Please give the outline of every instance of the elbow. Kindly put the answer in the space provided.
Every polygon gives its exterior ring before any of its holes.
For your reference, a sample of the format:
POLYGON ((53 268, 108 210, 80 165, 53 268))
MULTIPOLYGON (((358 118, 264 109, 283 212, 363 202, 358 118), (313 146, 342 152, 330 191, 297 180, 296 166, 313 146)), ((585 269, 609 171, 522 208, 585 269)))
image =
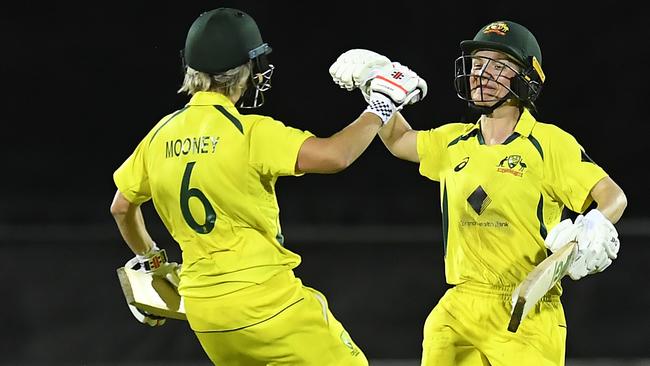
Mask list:
POLYGON ((627 198, 624 192, 622 190, 618 196, 618 199, 617 199, 620 210, 622 212, 627 208, 628 202, 627 198))
POLYGON ((613 206, 618 214, 618 217, 622 216, 622 215, 628 204, 628 201, 625 193, 620 187, 616 185, 612 195, 610 197, 610 202, 612 202, 611 206, 613 206))
POLYGON ((627 198, 625 194, 621 191, 616 197, 616 198, 615 202, 613 206, 614 208, 614 215, 613 213, 614 218, 612 221, 613 225, 614 224, 618 222, 622 216, 627 206, 627 198))
POLYGON ((382 135, 380 131, 380 135, 382 142, 386 148, 393 156, 398 157, 395 147, 395 139, 388 136, 382 135))
POLYGON ((330 143, 322 150, 323 154, 321 156, 323 168, 328 173, 338 173, 348 168, 353 163, 355 159, 352 152, 344 146, 339 146, 331 139, 327 141, 330 143))
POLYGON ((130 208, 130 203, 126 200, 122 194, 118 192, 115 196, 110 206, 110 211, 111 215, 115 218, 124 217, 129 212, 130 208))
POLYGON ((329 168, 327 170, 331 173, 337 173, 342 171, 348 168, 354 161, 345 156, 341 155, 342 156, 332 156, 326 164, 329 168))
POLYGON ((339 165, 338 165, 334 168, 333 173, 337 173, 342 171, 348 168, 351 164, 351 162, 346 162, 348 163, 343 163, 339 165))
POLYGON ((116 205, 115 202, 111 204, 110 208, 110 212, 112 216, 116 218, 118 217, 122 217, 126 215, 127 211, 125 208, 120 205, 116 205))
POLYGON ((419 158, 417 154, 417 152, 410 153, 407 151, 403 149, 393 148, 388 148, 389 152, 395 157, 400 159, 403 160, 414 162, 419 162, 419 158))
POLYGON ((402 159, 402 155, 400 154, 399 153, 397 149, 395 149, 393 145, 386 145, 386 146, 388 150, 391 154, 393 156, 402 159))
POLYGON ((299 152, 295 170, 306 173, 318 173, 325 174, 336 173, 346 169, 354 162, 355 158, 354 153, 343 146, 339 146, 330 138, 326 139, 310 138, 304 142, 299 152))
POLYGON ((627 202, 627 198, 624 192, 620 188, 615 195, 610 196, 610 198, 604 206, 603 209, 607 216, 613 224, 617 223, 623 215, 628 203, 627 202))
POLYGON ((297 162, 296 171, 307 173, 334 174, 344 170, 351 165, 352 161, 342 156, 326 154, 320 156, 301 159, 297 162))

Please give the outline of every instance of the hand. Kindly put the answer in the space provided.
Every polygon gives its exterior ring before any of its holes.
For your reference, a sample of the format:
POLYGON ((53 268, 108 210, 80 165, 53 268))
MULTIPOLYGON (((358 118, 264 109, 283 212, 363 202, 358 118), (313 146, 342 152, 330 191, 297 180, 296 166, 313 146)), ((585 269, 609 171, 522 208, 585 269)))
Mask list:
POLYGON ((592 209, 584 216, 583 223, 583 229, 578 237, 578 240, 587 241, 591 245, 600 246, 605 249, 608 258, 613 260, 617 258, 617 255, 620 248, 620 243, 617 231, 612 223, 597 209, 592 209))
POLYGON ((578 233, 577 237, 578 243, 578 251, 574 260, 574 264, 569 268, 569 274, 572 279, 576 280, 590 274, 601 272, 610 266, 613 260, 616 259, 620 246, 620 242, 618 238, 618 234, 613 224, 597 209, 593 209, 584 216, 581 215, 575 220, 581 224, 581 229, 578 233))
POLYGON ((569 268, 568 271, 569 276, 574 280, 578 280, 590 274, 604 271, 612 262, 612 260, 608 258, 605 251, 594 251, 587 248, 583 248, 582 251, 579 247, 574 257, 573 262, 569 268))
POLYGON ((427 93, 427 85, 425 80, 421 78, 413 71, 407 67, 397 62, 393 62, 390 67, 385 67, 381 69, 373 69, 359 87, 368 102, 371 93, 377 92, 385 95, 391 99, 396 106, 397 110, 401 110, 405 104, 413 104, 423 99, 427 93))
POLYGON ((363 83, 360 87, 369 105, 366 110, 379 116, 384 124, 390 119, 395 112, 401 110, 405 104, 412 104, 424 98, 427 92, 427 83, 409 68, 398 63, 393 63, 391 68, 375 69, 363 83), (368 89, 368 94, 364 91, 368 89))
POLYGON ((155 276, 164 278, 176 288, 178 287, 180 280, 178 273, 180 266, 177 262, 169 262, 166 253, 165 249, 159 249, 154 242, 153 247, 146 253, 141 255, 137 255, 126 263, 125 267, 132 269, 136 269, 144 272, 151 273, 155 276))
POLYGON ((372 51, 364 49, 350 49, 339 56, 335 62, 329 67, 329 72, 336 84, 348 90, 352 90, 360 85, 362 81, 367 80, 367 77, 371 70, 380 68, 391 65, 391 61, 387 57, 372 51))
POLYGON ((580 224, 576 224, 570 219, 565 219, 552 228, 548 234, 545 240, 545 245, 551 252, 555 252, 562 247, 567 244, 571 241, 577 240, 578 233, 580 232, 581 228, 580 224))
POLYGON ((573 280, 577 280, 588 275, 604 271, 617 256, 620 245, 617 232, 612 223, 599 211, 594 209, 584 216, 580 214, 573 223, 569 218, 561 222, 550 231, 545 241, 545 246, 554 252, 569 241, 578 240, 577 250, 573 262, 569 268, 568 273, 573 280))
MULTIPOLYGON (((154 243, 153 247, 146 253, 142 255, 138 255, 126 262, 125 267, 131 269, 148 273, 166 279, 174 288, 178 287, 180 280, 178 273, 181 266, 175 262, 169 262, 166 253, 164 249, 159 249, 154 243)), ((152 326, 159 326, 165 324, 166 318, 150 314, 130 304, 128 304, 130 310, 134 316, 139 322, 152 326)))

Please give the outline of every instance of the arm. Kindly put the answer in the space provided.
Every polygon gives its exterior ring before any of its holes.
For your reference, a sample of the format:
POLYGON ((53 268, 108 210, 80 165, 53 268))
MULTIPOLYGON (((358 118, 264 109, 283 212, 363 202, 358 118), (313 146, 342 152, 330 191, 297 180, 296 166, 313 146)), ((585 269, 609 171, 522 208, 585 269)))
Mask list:
POLYGON ((417 150, 417 131, 413 130, 408 123, 400 113, 396 113, 394 117, 390 120, 386 126, 380 130, 379 135, 382 141, 389 151, 395 156, 401 159, 419 163, 419 158, 417 150))
MULTIPOLYGON (((111 213, 115 220, 122 236, 130 248, 137 256, 127 262, 125 266, 130 269, 139 262, 141 270, 144 270, 143 266, 146 261, 149 265, 145 267, 148 272, 152 272, 164 278, 177 288, 180 280, 177 273, 178 267, 178 263, 167 263, 166 254, 158 249, 146 229, 140 206, 129 202, 119 190, 117 190, 110 208, 111 213), (153 263, 149 262, 149 258, 158 257, 153 263)), ((165 324, 166 318, 151 314, 138 308, 134 305, 126 302, 131 312, 138 321, 149 326, 160 326, 165 324)))
POLYGON ((382 120, 374 113, 364 112, 352 123, 340 131, 328 138, 323 138, 313 137, 306 140, 301 147, 298 156, 296 163, 296 171, 306 173, 335 173, 343 170, 350 166, 365 150, 374 138, 382 125, 382 120))
POLYGON ((597 204, 597 209, 615 225, 621 217, 627 205, 627 199, 622 189, 609 177, 605 177, 598 182, 591 191, 591 196, 597 204))
MULTIPOLYGON (((368 102, 373 90, 389 96, 401 87, 393 87, 402 82, 400 77, 396 79, 390 79, 395 76, 390 72, 394 69, 399 69, 403 72, 402 65, 396 62, 392 62, 386 57, 370 50, 360 49, 351 49, 340 55, 330 68, 330 73, 335 83, 341 87, 350 90, 358 87, 368 102), (389 81, 380 86, 376 85, 378 79, 389 81)), ((407 122, 400 113, 395 113, 388 121, 387 125, 382 128, 379 133, 382 140, 392 154, 402 159, 415 162, 419 161, 416 144, 417 132, 413 131, 407 122)), ((418 86, 410 85, 409 92, 415 88, 419 89, 419 94, 407 94, 415 98, 402 98, 398 112, 404 104, 412 104, 424 98, 427 92, 427 86, 425 81, 415 75, 409 77, 412 83, 416 82, 418 86)), ((407 73, 412 74, 411 70, 406 68, 407 73)), ((386 124, 386 120, 382 121, 386 124)))
POLYGON ((146 229, 142 213, 139 205, 133 204, 126 199, 122 193, 118 190, 115 195, 112 203, 110 209, 122 236, 132 251, 137 255, 142 255, 151 251, 155 245, 152 239, 146 229))
POLYGON ((426 96, 427 90, 426 82, 414 72, 401 64, 395 63, 392 67, 374 72, 372 79, 368 79, 363 93, 368 105, 364 112, 352 123, 339 132, 328 138, 309 138, 303 143, 297 157, 295 171, 301 173, 335 173, 347 168, 365 151, 380 129, 384 125, 406 104, 413 104, 426 96))
POLYGON ((613 224, 616 224, 622 215, 627 205, 627 199, 622 189, 609 177, 604 177, 592 189, 590 194, 598 206, 583 215, 579 215, 573 223, 567 219, 555 226, 548 235, 545 241, 546 246, 554 252, 558 250, 571 240, 578 240, 577 250, 573 262, 569 268, 568 273, 572 279, 577 280, 589 274, 601 272, 608 268, 617 256, 620 246, 617 232, 613 224))

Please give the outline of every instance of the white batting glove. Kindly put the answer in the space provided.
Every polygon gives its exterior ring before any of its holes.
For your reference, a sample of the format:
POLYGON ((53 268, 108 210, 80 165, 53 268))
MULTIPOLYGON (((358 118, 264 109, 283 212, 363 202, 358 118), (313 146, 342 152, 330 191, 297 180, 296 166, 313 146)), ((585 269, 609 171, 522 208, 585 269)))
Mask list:
POLYGON ((565 219, 552 228, 548 234, 545 240, 545 246, 553 253, 571 241, 577 240, 577 236, 581 229, 581 226, 577 219, 575 224, 571 219, 565 219))
MULTIPOLYGON (((159 249, 154 242, 153 247, 146 253, 142 255, 137 255, 128 261, 124 266, 127 268, 144 272, 151 273, 155 276, 161 277, 165 279, 176 288, 178 287, 180 280, 178 273, 180 266, 177 262, 169 262, 166 253, 165 249, 159 249)), ((134 316, 139 322, 152 326, 160 326, 165 323, 166 318, 150 314, 130 304, 128 304, 130 310, 134 316)))
POLYGON ((398 63, 393 63, 391 68, 375 69, 368 77, 360 87, 369 105, 366 110, 379 116, 384 124, 390 119, 395 112, 401 110, 404 105, 414 103, 424 98, 427 92, 427 83, 409 68, 398 63), (364 90, 368 89, 368 95, 364 90))
POLYGON ((568 273, 573 280, 578 280, 588 275, 604 271, 617 256, 620 245, 617 232, 612 223, 599 211, 595 209, 584 215, 579 215, 573 223, 570 219, 564 220, 551 230, 545 241, 545 245, 553 252, 572 240, 578 240, 577 251, 573 261, 569 268, 568 273))
POLYGON ((618 233, 611 221, 606 217, 597 209, 591 209, 584 217, 583 230, 578 237, 578 240, 589 240, 590 244, 593 244, 601 246, 605 249, 608 257, 613 260, 616 259, 620 248, 620 242, 618 238, 618 233))
POLYGON ((362 82, 359 87, 366 100, 369 101, 371 93, 378 92, 387 96, 396 104, 397 110, 401 110, 405 104, 413 104, 421 100, 426 96, 428 89, 426 81, 418 76, 416 73, 407 67, 397 62, 393 62, 391 65, 380 69, 373 69, 362 82))
POLYGON ((574 263, 570 268, 569 273, 574 280, 576 280, 590 274, 601 272, 610 266, 613 260, 616 259, 620 246, 620 242, 618 238, 618 234, 613 224, 597 209, 593 209, 584 216, 579 216, 576 220, 581 222, 581 229, 577 236, 578 244, 578 251, 574 263))
MULTIPOLYGON (((555 252, 567 244, 572 241, 577 241, 578 236, 582 229, 582 216, 578 216, 574 223, 571 219, 565 219, 552 228, 545 240, 545 246, 553 252, 555 252)), ((579 247, 579 243, 577 247, 574 251, 576 251, 573 262, 569 268, 568 273, 572 279, 576 280, 585 276, 585 268, 583 264, 584 252, 580 253, 578 249, 579 247)))
POLYGON ((389 66, 391 62, 387 57, 372 51, 364 49, 350 49, 339 56, 335 62, 329 67, 329 72, 332 77, 334 82, 342 88, 352 90, 360 85, 362 81, 366 80, 371 70, 389 66))

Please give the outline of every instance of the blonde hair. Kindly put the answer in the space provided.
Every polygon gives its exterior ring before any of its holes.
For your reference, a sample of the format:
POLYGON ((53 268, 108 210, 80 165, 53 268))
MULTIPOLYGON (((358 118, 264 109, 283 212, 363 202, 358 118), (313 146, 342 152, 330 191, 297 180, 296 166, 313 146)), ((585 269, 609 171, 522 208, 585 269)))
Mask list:
POLYGON ((183 82, 181 88, 176 92, 181 93, 183 92, 189 95, 193 95, 198 92, 203 91, 209 91, 221 93, 229 97, 234 95, 239 92, 243 93, 246 87, 246 84, 251 72, 250 62, 217 74, 210 74, 192 69, 191 67, 187 66, 183 82))

